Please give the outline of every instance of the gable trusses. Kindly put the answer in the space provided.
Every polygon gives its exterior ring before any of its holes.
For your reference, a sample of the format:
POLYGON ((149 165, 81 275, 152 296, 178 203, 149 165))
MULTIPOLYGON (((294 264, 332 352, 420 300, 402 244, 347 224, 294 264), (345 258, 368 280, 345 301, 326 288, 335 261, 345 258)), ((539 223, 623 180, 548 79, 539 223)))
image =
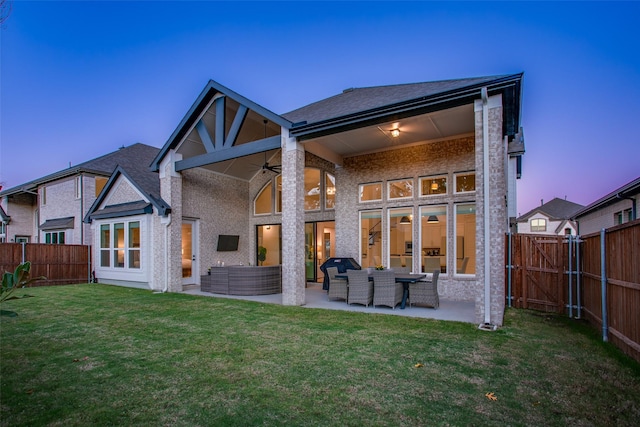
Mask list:
POLYGON ((184 160, 175 163, 178 171, 224 161, 281 148, 281 128, 290 129, 293 124, 289 121, 212 80, 206 86, 151 165, 152 170, 157 171, 161 161, 170 149, 182 150, 184 160), (265 137, 263 120, 267 120, 270 125, 269 134, 265 137))

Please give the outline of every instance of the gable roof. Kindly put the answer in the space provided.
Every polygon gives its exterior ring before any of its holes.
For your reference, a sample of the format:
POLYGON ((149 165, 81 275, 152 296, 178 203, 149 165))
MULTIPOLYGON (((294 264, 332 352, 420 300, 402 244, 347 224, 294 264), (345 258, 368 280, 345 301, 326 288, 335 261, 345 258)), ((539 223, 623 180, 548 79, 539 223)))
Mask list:
POLYGON ((555 198, 550 201, 535 208, 518 218, 516 222, 526 222, 529 218, 538 213, 544 214, 551 220, 566 220, 571 218, 578 211, 585 206, 558 198, 555 198))
POLYGON ((602 208, 617 202, 622 199, 634 196, 637 198, 640 193, 640 177, 639 177, 622 186, 603 197, 599 199, 575 213, 573 217, 578 218, 585 215, 602 208))
POLYGON ((168 151, 176 147, 182 140, 215 98, 221 94, 230 98, 261 115, 272 122, 276 123, 280 126, 289 128, 293 125, 288 120, 224 86, 210 79, 206 86, 201 92, 157 155, 151 163, 151 169, 158 172, 160 163, 168 151))
POLYGON ((91 173, 107 177, 111 175, 115 168, 119 165, 132 169, 139 169, 141 164, 145 169, 160 149, 140 143, 137 143, 130 146, 121 148, 115 151, 99 157, 28 182, 0 192, 0 197, 25 192, 31 192, 36 189, 41 185, 63 178, 76 175, 82 173, 91 173))
POLYGON ((145 214, 152 213, 155 206, 160 216, 165 216, 171 212, 171 208, 160 196, 160 180, 158 174, 149 170, 146 163, 141 163, 137 165, 126 169, 120 166, 115 169, 102 191, 87 212, 84 218, 83 222, 90 223, 94 219, 119 217, 145 213, 145 214), (140 200, 114 205, 108 205, 99 210, 120 176, 122 176, 134 186, 148 200, 140 200))
POLYGON ((282 116, 294 123, 291 134, 306 139, 335 132, 334 127, 343 130, 448 108, 470 103, 479 98, 481 88, 487 87, 489 94, 503 93, 504 134, 514 135, 519 131, 520 119, 521 84, 523 73, 518 74, 468 78, 417 83, 347 89, 342 93, 297 109, 282 116))

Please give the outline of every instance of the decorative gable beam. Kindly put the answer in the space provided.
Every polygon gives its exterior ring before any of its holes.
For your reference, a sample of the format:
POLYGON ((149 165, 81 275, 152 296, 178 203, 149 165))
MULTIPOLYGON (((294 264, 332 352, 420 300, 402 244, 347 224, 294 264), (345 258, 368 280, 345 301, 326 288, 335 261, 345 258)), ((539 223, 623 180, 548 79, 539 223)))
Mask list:
POLYGON ((225 101, 226 97, 222 96, 215 100, 215 109, 216 119, 214 140, 214 144, 217 149, 223 148, 225 142, 224 139, 225 117, 225 101))
POLYGON ((177 172, 184 170, 224 161, 281 148, 281 135, 277 135, 268 138, 227 148, 215 150, 215 151, 175 162, 175 169, 177 172))
POLYGON ((211 138, 201 118, 196 125, 196 129, 204 145, 207 152, 213 152, 215 149, 214 143, 211 138))
POLYGON ((235 143, 241 127, 246 117, 248 112, 248 108, 244 105, 240 105, 237 112, 226 139, 223 144, 226 149, 234 145, 235 143))

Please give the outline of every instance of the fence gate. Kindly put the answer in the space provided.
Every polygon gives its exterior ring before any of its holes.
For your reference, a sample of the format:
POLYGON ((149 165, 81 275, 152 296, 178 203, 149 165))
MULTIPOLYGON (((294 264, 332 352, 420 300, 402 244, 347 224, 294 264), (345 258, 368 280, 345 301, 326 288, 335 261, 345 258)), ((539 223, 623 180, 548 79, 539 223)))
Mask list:
POLYGON ((507 234, 507 241, 507 269, 507 302, 510 306, 550 312, 564 313, 568 307, 570 316, 579 299, 577 281, 579 276, 576 271, 576 267, 580 252, 577 240, 570 236, 547 236, 524 234, 507 234))

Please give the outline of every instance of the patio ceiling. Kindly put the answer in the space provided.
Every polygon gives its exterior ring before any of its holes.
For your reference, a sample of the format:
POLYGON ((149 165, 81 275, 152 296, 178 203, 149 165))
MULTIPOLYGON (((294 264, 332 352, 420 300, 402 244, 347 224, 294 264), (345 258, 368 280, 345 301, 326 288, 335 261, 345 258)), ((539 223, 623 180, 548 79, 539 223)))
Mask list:
MULTIPOLYGON (((368 153, 382 151, 463 135, 467 135, 474 132, 474 113, 472 104, 465 105, 406 118, 363 127, 306 140, 302 143, 306 150, 336 164, 342 164, 343 158, 368 153), (391 134, 392 129, 400 130, 399 136, 394 138, 391 134)), ((264 152, 222 161, 202 166, 206 169, 243 180, 251 180, 256 174, 273 172, 263 170, 262 165, 267 161, 270 166, 275 164, 273 160, 280 150, 269 150, 264 152)), ((280 126, 268 120, 265 128, 264 118, 250 109, 245 120, 236 145, 240 145, 280 134, 280 126)), ((194 128, 186 136, 178 150, 184 159, 205 154, 206 149, 198 131, 194 128)), ((210 108, 201 118, 211 135, 215 122, 215 112, 210 108)), ((230 127, 238 105, 234 103, 227 103, 226 127, 230 127)))

